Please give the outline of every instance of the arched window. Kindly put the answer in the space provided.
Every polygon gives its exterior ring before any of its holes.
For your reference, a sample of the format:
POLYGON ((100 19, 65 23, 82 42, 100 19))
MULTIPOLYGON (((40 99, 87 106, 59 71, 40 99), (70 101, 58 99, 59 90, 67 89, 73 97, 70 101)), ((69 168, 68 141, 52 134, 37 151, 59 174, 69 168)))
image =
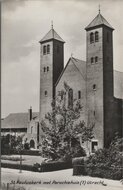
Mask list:
POLYGON ((91 31, 90 36, 90 43, 93 43, 94 41, 94 35, 91 31))
POLYGON ((81 91, 79 89, 78 94, 78 99, 81 99, 81 91))
POLYGON ((45 95, 46 97, 47 95, 47 93, 46 89, 44 93, 45 95))
POLYGON ((96 31, 95 34, 95 42, 98 42, 99 40, 99 32, 96 31))
POLYGON ((46 72, 46 68, 45 67, 43 68, 44 72, 46 72))
POLYGON ((47 73, 49 71, 49 67, 47 67, 47 73))
POLYGON ((68 107, 73 107, 73 90, 71 89, 69 89, 68 94, 68 107))
POLYGON ((43 54, 46 54, 46 46, 43 46, 43 54))
POLYGON ((93 90, 96 91, 96 84, 93 84, 93 90))
POLYGON ((49 55, 50 51, 50 45, 47 45, 47 52, 49 55))
POLYGON ((94 60, 93 56, 92 58, 91 56, 91 62, 93 65, 94 60))
POLYGON ((98 57, 96 55, 95 59, 95 63, 99 62, 98 61, 98 57))

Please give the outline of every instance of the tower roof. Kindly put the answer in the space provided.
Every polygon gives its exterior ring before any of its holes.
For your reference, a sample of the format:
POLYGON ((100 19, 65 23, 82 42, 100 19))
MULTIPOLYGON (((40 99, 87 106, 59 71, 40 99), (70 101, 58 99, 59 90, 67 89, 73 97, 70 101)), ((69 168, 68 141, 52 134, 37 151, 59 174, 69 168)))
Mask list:
POLYGON ((65 43, 65 42, 57 33, 52 27, 51 29, 40 41, 40 43, 54 39, 62 42, 65 43))
POLYGON ((113 31, 114 29, 107 21, 100 13, 99 11, 99 13, 92 21, 85 29, 88 30, 92 28, 97 26, 104 25, 112 29, 113 31))

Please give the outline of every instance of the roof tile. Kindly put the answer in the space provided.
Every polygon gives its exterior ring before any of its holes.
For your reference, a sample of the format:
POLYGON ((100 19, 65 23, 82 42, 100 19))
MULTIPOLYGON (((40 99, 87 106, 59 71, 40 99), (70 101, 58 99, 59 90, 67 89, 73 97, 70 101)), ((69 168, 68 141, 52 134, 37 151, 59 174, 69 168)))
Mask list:
POLYGON ((41 41, 40 39, 40 43, 41 43, 48 40, 54 39, 60 41, 64 43, 65 42, 57 33, 54 29, 51 29, 42 39, 41 41))
POLYGON ((103 16, 99 13, 92 21, 85 29, 87 30, 93 27, 101 25, 105 25, 112 29, 114 29, 107 21, 103 16))
MULTIPOLYGON (((28 122, 28 113, 12 113, 10 114, 6 117, 6 118, 2 120, 1 124, 1 128, 27 128, 28 122)), ((33 112, 33 117, 35 120, 35 117, 38 117, 39 113, 37 112, 33 112)))

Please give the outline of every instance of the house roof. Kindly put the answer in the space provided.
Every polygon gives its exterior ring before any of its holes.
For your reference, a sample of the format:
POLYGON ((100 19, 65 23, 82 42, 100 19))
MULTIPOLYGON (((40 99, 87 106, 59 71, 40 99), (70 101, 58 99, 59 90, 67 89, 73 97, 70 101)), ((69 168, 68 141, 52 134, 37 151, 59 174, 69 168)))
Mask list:
POLYGON ((66 65, 58 79, 55 85, 56 87, 61 78, 66 69, 70 62, 71 60, 72 62, 78 70, 78 73, 79 71, 85 81, 86 79, 86 62, 82 60, 72 57, 70 57, 66 65))
POLYGON ((99 13, 92 21, 85 29, 87 30, 94 27, 101 25, 104 25, 112 29, 113 31, 114 29, 107 21, 103 16, 99 13))
POLYGON ((47 41, 53 39, 60 41, 64 43, 66 42, 58 35, 56 31, 52 28, 40 41, 41 44, 42 42, 47 41))
MULTIPOLYGON (((12 113, 10 114, 6 117, 7 118, 1 120, 1 128, 7 128, 5 129, 10 128, 27 128, 28 122, 28 113, 12 113)), ((37 112, 33 112, 33 114, 32 118, 34 119, 38 117, 39 113, 37 112)))

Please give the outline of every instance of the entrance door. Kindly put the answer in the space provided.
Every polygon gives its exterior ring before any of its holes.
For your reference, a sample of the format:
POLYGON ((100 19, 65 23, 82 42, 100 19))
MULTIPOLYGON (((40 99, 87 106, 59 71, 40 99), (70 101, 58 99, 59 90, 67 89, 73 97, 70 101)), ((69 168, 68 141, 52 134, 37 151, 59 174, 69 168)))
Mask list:
POLYGON ((35 143, 33 139, 30 141, 30 148, 35 148, 35 143))

